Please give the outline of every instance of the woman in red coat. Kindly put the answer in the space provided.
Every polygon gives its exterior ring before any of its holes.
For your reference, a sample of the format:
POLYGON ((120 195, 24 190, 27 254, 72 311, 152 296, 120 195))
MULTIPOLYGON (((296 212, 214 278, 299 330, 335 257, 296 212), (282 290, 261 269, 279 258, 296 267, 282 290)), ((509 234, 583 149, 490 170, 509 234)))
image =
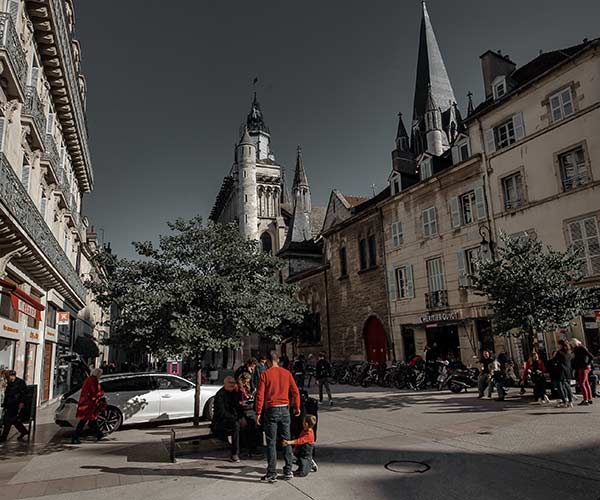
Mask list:
POLYGON ((101 440, 104 436, 97 425, 98 414, 105 404, 104 393, 101 388, 99 379, 102 374, 102 370, 98 368, 92 370, 90 376, 86 378, 82 386, 76 417, 79 421, 72 439, 72 444, 79 444, 81 443, 79 438, 87 422, 92 430, 96 434, 97 440, 101 440))

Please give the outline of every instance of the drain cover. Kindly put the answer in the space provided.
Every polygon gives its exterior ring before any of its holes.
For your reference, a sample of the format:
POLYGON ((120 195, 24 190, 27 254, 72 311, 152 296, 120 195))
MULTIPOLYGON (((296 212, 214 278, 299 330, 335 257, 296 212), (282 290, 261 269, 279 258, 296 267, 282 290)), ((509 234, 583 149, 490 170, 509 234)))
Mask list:
POLYGON ((407 474, 420 473, 427 472, 431 468, 428 464, 420 462, 412 461, 391 461, 384 465, 386 469, 391 472, 407 474))

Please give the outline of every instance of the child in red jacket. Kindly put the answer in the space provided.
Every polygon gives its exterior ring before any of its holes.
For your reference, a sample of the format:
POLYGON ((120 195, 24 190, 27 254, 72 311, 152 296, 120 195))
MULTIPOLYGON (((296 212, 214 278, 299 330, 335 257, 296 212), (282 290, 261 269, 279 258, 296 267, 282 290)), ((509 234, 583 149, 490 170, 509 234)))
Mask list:
POLYGON ((310 471, 317 472, 317 466, 313 459, 313 455, 315 439, 313 427, 316 425, 317 419, 314 415, 307 414, 304 418, 303 425, 303 429, 298 438, 294 440, 283 440, 283 446, 291 445, 295 445, 294 453, 297 459, 298 469, 293 473, 297 477, 304 477, 308 475, 310 471))

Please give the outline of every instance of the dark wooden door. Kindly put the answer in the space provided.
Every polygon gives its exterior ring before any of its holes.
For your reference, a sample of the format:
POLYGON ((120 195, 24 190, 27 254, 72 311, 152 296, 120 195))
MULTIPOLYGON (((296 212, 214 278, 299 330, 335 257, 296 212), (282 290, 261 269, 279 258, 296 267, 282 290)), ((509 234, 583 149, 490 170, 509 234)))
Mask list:
POLYGON ((44 347, 44 357, 43 390, 43 401, 48 401, 50 397, 50 393, 51 373, 52 364, 53 344, 46 341, 44 347))

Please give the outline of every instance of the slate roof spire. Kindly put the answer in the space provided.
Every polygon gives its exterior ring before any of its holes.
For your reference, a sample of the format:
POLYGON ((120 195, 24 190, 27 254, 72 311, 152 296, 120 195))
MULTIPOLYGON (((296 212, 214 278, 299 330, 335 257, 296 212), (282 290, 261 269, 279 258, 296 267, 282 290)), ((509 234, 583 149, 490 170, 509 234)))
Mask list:
POLYGON ((303 162, 301 148, 298 144, 297 151, 297 155, 295 173, 293 183, 292 191, 294 192, 301 187, 308 187, 308 182, 303 162))
POLYGON ((403 122, 402 114, 400 111, 398 114, 398 126, 397 130, 396 139, 395 138, 397 149, 400 151, 404 151, 404 152, 409 150, 409 137, 403 122))
POLYGON ((250 132, 258 132, 260 131, 265 132, 268 134, 270 133, 269 129, 266 125, 261 109, 260 105, 257 99, 257 95, 255 90, 251 106, 251 109, 247 117, 246 126, 250 132))
POLYGON ((414 103, 413 124, 423 118, 427 109, 428 98, 430 92, 436 102, 444 107, 443 112, 447 109, 449 103, 456 101, 454 94, 430 19, 425 1, 422 1, 422 14, 416 80, 414 103), (431 92, 428 90, 431 85, 431 92))

